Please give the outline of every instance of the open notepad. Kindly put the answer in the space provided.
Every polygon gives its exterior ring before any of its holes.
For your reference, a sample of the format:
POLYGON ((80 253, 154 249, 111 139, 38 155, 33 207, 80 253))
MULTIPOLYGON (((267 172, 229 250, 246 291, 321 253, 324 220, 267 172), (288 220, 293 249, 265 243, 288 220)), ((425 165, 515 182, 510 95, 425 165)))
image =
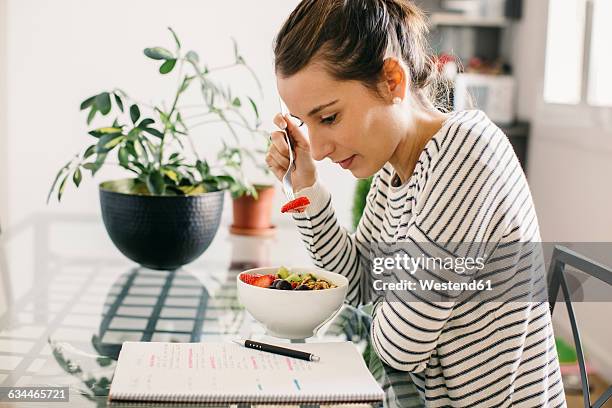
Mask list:
POLYGON ((125 342, 122 347, 109 395, 109 400, 178 402, 233 403, 247 402, 254 403, 296 403, 319 402, 331 403, 356 402, 377 402, 383 399, 383 391, 369 372, 354 344, 349 342, 292 344, 291 348, 310 352, 320 357, 320 362, 311 362, 242 347, 233 343, 179 343, 157 342, 125 342))

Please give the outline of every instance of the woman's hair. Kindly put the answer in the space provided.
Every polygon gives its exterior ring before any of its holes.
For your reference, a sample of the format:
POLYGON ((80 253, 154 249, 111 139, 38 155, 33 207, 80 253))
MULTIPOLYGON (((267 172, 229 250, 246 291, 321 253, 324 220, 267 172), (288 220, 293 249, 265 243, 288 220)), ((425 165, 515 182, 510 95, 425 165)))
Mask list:
POLYGON ((380 96, 380 84, 382 77, 382 69, 385 58, 394 56, 404 61, 409 70, 409 86, 425 106, 430 104, 443 111, 451 111, 448 81, 440 74, 426 38, 429 29, 425 15, 411 0, 302 0, 283 25, 276 38, 274 47, 276 72, 283 76, 290 76, 298 72, 313 60, 321 64, 336 80, 358 80, 380 96))

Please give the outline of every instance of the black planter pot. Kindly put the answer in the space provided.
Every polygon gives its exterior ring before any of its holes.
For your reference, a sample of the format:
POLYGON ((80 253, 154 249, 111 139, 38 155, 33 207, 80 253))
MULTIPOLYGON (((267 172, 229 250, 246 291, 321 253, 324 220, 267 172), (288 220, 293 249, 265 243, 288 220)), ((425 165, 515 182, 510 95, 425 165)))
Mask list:
POLYGON ((147 268, 163 270, 174 270, 198 258, 209 246, 217 232, 222 214, 225 191, 217 191, 194 196, 152 196, 127 193, 131 180, 119 180, 101 183, 99 188, 102 217, 107 231, 115 246, 128 258, 147 268))

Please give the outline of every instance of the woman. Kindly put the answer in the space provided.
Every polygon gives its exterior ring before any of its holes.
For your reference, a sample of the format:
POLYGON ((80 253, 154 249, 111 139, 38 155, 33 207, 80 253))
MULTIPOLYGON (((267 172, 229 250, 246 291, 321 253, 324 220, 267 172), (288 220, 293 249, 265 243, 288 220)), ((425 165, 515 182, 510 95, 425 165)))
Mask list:
MULTIPOLYGON (((304 0, 296 7, 279 32, 275 46, 275 67, 279 92, 294 117, 308 126, 308 139, 290 116, 275 116, 275 124, 289 133, 295 145, 296 168, 291 176, 296 196, 307 196, 311 203, 305 212, 293 216, 316 266, 345 275, 349 280, 348 301, 355 305, 376 301, 371 330, 372 345, 384 363, 409 373, 427 406, 565 406, 565 401, 547 302, 496 301, 479 303, 460 301, 451 296, 441 301, 419 298, 405 301, 398 292, 386 291, 383 298, 376 298, 369 283, 370 271, 363 261, 372 242, 448 243, 453 242, 494 244, 497 253, 511 242, 540 242, 538 223, 527 183, 518 161, 505 135, 479 110, 445 113, 436 67, 427 52, 425 15, 408 0, 304 0), (361 179, 374 175, 363 216, 355 234, 350 234, 337 223, 329 193, 317 177, 315 162, 328 158, 361 179)), ((503 259, 481 251, 488 273, 500 282, 515 282, 532 258, 514 253, 503 259)), ((281 130, 271 133, 271 144, 265 161, 280 181, 288 166, 288 150, 281 130)))

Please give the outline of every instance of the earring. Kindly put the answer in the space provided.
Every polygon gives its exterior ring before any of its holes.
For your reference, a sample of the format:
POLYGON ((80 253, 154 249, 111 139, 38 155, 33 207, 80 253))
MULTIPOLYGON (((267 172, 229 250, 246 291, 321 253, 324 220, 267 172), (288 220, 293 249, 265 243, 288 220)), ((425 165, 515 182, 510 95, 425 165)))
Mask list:
POLYGON ((400 104, 402 101, 403 100, 399 97, 395 97, 392 99, 392 103, 398 105, 396 104, 400 104))

